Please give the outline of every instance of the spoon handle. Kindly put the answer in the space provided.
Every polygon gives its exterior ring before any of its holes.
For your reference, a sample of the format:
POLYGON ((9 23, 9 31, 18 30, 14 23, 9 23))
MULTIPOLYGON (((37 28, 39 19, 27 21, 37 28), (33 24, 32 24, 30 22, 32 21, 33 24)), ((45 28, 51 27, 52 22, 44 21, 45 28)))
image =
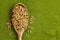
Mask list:
POLYGON ((22 40, 22 36, 19 35, 18 38, 18 40, 22 40))
POLYGON ((23 30, 19 33, 18 34, 18 40, 22 40, 22 36, 24 32, 24 30, 23 30))

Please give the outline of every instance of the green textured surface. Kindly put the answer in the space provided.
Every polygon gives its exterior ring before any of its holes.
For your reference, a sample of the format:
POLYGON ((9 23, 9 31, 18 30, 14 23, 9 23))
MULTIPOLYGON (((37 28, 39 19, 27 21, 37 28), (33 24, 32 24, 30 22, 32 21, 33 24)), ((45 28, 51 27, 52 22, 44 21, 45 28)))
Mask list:
POLYGON ((32 24, 31 26, 33 26, 33 30, 29 37, 27 38, 25 34, 26 34, 26 31, 23 35, 23 40, 60 40, 60 0, 19 0, 21 1, 15 0, 0 0, 0 40, 17 40, 17 36, 13 29, 9 30, 11 29, 8 29, 6 23, 9 19, 9 15, 8 15, 11 11, 11 10, 16 3, 20 2, 25 4, 28 10, 30 16, 34 16, 35 20, 36 19, 32 24), (9 32, 13 32, 13 33, 10 37, 8 34, 9 32))

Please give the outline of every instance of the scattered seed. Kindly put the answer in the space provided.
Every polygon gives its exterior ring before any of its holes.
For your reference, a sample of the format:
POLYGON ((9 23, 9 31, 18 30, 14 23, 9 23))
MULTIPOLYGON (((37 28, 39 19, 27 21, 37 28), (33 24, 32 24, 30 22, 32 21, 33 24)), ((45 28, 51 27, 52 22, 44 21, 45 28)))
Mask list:
POLYGON ((35 20, 33 16, 31 16, 30 20, 35 20))
POLYGON ((31 16, 31 19, 33 19, 33 16, 31 16))
POLYGON ((8 28, 11 28, 11 23, 9 22, 5 23, 8 25, 8 28))
POLYGON ((34 18, 33 20, 35 20, 34 18))
POLYGON ((10 36, 13 34, 11 33, 7 34, 10 36))
POLYGON ((29 34, 26 33, 26 37, 29 37, 29 34))
POLYGON ((28 22, 31 24, 32 24, 32 22, 28 22))
POLYGON ((32 31, 29 31, 30 34, 32 31))

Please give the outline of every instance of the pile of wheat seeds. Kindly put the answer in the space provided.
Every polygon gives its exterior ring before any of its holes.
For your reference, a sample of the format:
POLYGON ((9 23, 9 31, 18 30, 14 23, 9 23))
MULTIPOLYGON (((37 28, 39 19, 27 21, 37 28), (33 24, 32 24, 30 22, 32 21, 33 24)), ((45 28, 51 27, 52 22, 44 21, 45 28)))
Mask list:
POLYGON ((26 9, 23 5, 19 4, 15 6, 12 13, 12 21, 13 27, 14 27, 16 31, 21 31, 21 30, 26 28, 28 25, 28 14, 26 9))

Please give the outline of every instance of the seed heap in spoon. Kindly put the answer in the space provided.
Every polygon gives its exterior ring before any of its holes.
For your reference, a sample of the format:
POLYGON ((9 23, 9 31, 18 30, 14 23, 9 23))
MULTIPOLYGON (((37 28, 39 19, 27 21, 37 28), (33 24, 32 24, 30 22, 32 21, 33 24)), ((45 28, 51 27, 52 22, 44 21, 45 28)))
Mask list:
POLYGON ((28 24, 28 15, 27 10, 24 4, 20 3, 16 4, 12 11, 12 19, 11 19, 13 27, 15 30, 18 36, 18 40, 22 40, 22 35, 26 28, 27 28, 28 24))

